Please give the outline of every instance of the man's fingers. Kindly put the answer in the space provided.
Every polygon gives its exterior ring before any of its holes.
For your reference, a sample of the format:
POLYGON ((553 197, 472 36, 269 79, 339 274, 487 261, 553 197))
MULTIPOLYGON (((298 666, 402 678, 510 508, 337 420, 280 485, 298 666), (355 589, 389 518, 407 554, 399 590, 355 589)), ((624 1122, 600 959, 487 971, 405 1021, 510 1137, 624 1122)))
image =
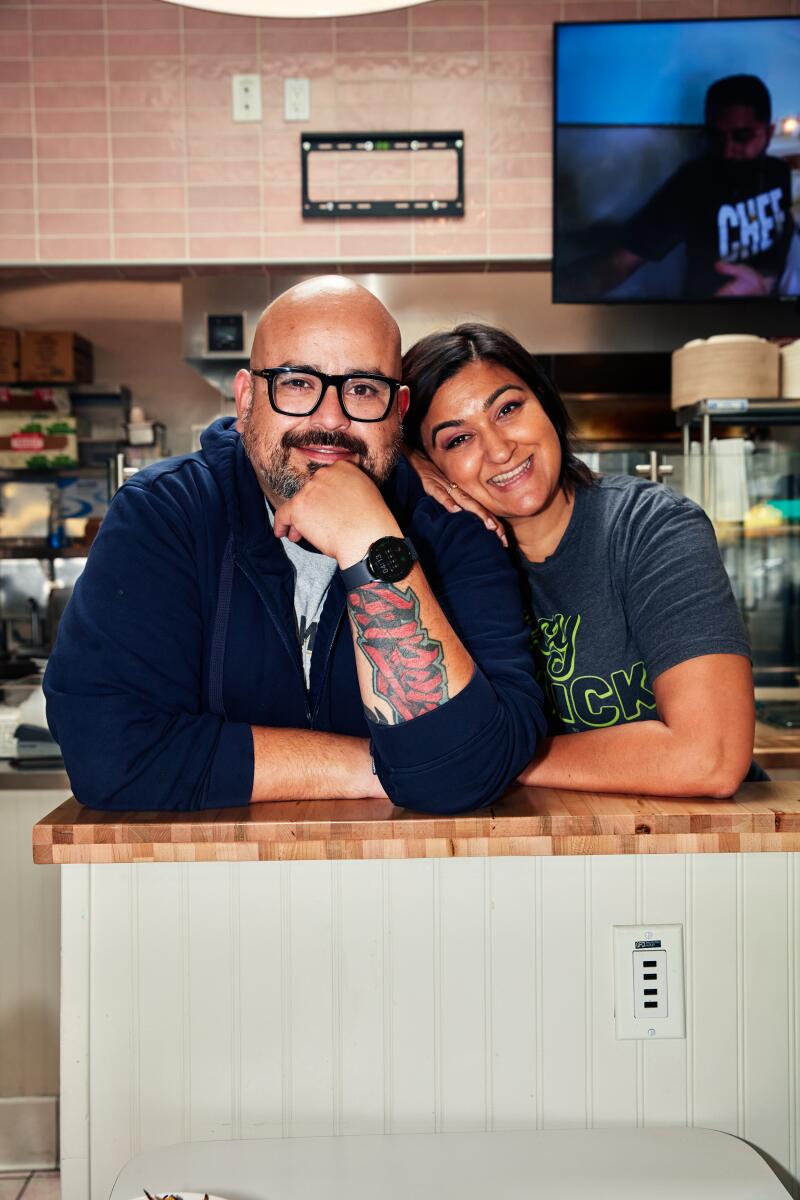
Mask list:
POLYGON ((274 533, 277 538, 282 538, 286 536, 291 528, 291 523, 287 516, 283 514, 283 507, 276 509, 274 520, 274 533))
POLYGON ((275 512, 273 529, 276 537, 281 538, 285 537, 293 541, 299 540, 301 535, 295 530, 293 523, 293 515, 291 502, 285 502, 278 507, 275 512))
POLYGON ((738 264, 728 264, 719 262, 714 266, 719 273, 728 276, 728 281, 714 295, 719 296, 756 296, 769 294, 770 284, 760 272, 744 263, 738 264))

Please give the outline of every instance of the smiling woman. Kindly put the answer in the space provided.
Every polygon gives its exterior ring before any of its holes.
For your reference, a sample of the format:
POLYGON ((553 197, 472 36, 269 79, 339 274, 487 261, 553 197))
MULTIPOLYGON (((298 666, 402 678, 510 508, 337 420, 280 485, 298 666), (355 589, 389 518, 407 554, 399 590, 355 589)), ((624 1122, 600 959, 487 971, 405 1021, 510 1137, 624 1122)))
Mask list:
MULTIPOLYGON (((700 508, 663 486, 624 476, 595 477, 574 455, 569 418, 560 397, 536 360, 510 335, 487 326, 470 323, 423 339, 404 356, 403 379, 412 396, 404 434, 414 450, 411 457, 427 491, 453 512, 466 507, 488 523, 500 519, 518 567, 528 607, 532 649, 549 703, 550 735, 520 779, 529 784, 656 794, 727 796, 735 791, 751 764, 754 721, 752 678, 747 639, 717 548, 713 528, 700 508)), ((753 763, 748 778, 765 778, 753 763)))

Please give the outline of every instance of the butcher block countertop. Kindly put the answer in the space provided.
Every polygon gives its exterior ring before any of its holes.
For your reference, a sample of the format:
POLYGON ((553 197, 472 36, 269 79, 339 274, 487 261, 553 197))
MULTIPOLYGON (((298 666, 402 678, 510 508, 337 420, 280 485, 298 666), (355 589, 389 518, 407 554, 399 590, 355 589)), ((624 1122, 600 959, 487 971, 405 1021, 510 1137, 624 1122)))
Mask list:
POLYGON ((395 808, 387 801, 292 801, 189 813, 106 813, 84 808, 72 797, 33 826, 33 861, 43 864, 384 859, 501 856, 800 851, 800 781, 743 784, 734 798, 723 802, 570 792, 559 789, 515 788, 492 808, 458 816, 433 817, 395 808))

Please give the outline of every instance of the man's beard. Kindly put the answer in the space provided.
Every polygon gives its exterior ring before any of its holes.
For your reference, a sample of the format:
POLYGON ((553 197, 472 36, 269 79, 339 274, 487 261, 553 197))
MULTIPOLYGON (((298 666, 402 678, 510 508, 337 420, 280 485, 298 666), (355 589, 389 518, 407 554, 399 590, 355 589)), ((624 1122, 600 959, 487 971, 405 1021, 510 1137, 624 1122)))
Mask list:
POLYGON ((400 457, 400 434, 399 429, 393 443, 378 453, 371 451, 362 439, 345 433, 314 429, 302 434, 288 430, 279 441, 271 445, 265 445, 253 431, 249 411, 241 421, 241 436, 244 447, 253 468, 272 494, 285 500, 292 499, 318 470, 327 468, 325 463, 308 462, 300 469, 290 463, 291 451, 296 448, 313 446, 342 449, 356 455, 358 459, 357 465, 379 485, 386 481, 400 457))

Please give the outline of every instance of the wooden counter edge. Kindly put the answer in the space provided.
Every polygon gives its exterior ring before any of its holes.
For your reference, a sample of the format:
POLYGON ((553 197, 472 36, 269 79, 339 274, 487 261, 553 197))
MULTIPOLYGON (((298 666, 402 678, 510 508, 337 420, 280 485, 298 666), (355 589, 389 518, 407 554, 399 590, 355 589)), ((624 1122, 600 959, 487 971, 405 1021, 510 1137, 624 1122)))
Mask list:
POLYGON ((458 816, 430 816, 394 809, 387 801, 327 802, 289 802, 198 813, 110 813, 85 809, 72 797, 33 826, 33 862, 41 864, 274 861, 566 855, 769 852, 800 851, 800 781, 744 784, 733 800, 717 801, 580 793, 554 789, 515 788, 494 807, 458 816))

